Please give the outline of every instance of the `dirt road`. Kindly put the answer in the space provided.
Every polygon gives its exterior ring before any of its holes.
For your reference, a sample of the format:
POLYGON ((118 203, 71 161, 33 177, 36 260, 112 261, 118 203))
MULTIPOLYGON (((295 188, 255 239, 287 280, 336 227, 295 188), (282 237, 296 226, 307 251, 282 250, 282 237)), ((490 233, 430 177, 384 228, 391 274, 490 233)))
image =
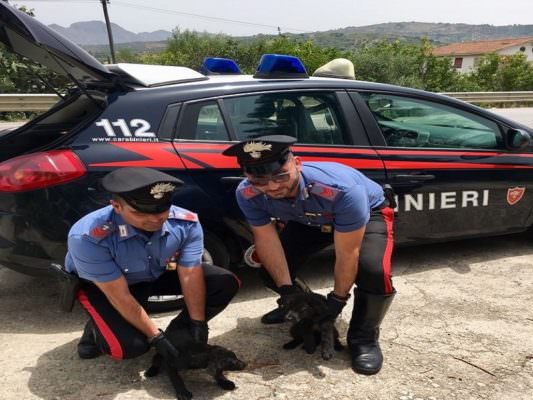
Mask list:
MULTIPOLYGON (((382 341, 386 364, 379 375, 368 377, 355 374, 351 371, 347 352, 337 354, 333 360, 323 362, 318 355, 308 355, 299 349, 290 352, 279 349, 287 339, 287 327, 262 326, 259 317, 274 305, 274 296, 259 285, 253 270, 239 271, 245 285, 228 310, 210 323, 210 342, 233 348, 249 365, 245 371, 228 375, 239 387, 232 393, 223 393, 204 372, 187 372, 185 380, 197 399, 342 399, 409 400, 462 399, 529 400, 533 398, 533 247, 531 236, 518 235, 509 237, 400 249, 395 254, 395 285, 399 293, 383 325, 382 341)), ((10 400, 33 399, 91 399, 173 399, 172 389, 165 376, 147 379, 141 373, 150 363, 150 353, 135 360, 119 362, 103 357, 93 360, 79 360, 75 351, 85 317, 78 305, 71 314, 61 313, 56 306, 57 288, 49 282, 24 276, 0 267, 0 338, 1 350, 0 399, 10 400)), ((326 293, 331 287, 331 253, 325 252, 314 258, 304 277, 313 289, 326 293)), ((344 311, 338 326, 344 339, 351 306, 344 311)), ((159 326, 166 326, 173 314, 155 316, 159 326)))

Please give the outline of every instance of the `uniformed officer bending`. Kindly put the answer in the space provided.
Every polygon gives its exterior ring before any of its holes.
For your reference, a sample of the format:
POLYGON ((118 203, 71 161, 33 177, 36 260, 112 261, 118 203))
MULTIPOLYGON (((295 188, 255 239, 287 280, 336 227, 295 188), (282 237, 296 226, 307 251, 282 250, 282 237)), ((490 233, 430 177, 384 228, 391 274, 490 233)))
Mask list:
POLYGON ((116 359, 132 358, 147 352, 151 343, 173 365, 179 367, 182 361, 176 349, 165 337, 145 311, 148 297, 154 295, 170 295, 183 294, 186 306, 177 318, 177 325, 189 329, 196 342, 206 344, 208 339, 207 321, 223 310, 237 292, 239 283, 236 277, 224 269, 201 263, 203 248, 203 231, 195 213, 172 205, 172 194, 181 181, 167 174, 148 168, 122 168, 107 174, 102 181, 102 186, 113 195, 110 205, 86 215, 73 226, 68 236, 68 252, 66 258, 66 269, 82 278, 77 298, 90 317, 78 346, 78 353, 81 358, 93 358, 105 353, 116 359))
MULTIPOLYGON (((382 187, 355 169, 333 162, 303 162, 290 151, 290 146, 297 140, 288 136, 275 135, 261 137, 236 144, 225 150, 223 154, 236 157, 243 168, 247 179, 241 182, 236 191, 238 204, 251 225, 258 257, 268 274, 264 274, 267 285, 280 293, 280 303, 298 291, 294 281, 297 270, 309 255, 333 243, 335 247, 334 289, 327 297, 330 318, 335 319, 341 312, 350 296, 349 292, 355 281, 357 286, 354 290, 354 306, 347 337, 354 371, 364 374, 375 374, 381 369, 383 359, 378 340, 380 325, 391 303, 395 293, 391 278, 391 255, 393 248, 393 210, 385 199, 382 187), (289 221, 279 235, 271 219, 289 221)), ((280 307, 261 317, 264 324, 282 323, 284 319, 284 313, 280 307)))

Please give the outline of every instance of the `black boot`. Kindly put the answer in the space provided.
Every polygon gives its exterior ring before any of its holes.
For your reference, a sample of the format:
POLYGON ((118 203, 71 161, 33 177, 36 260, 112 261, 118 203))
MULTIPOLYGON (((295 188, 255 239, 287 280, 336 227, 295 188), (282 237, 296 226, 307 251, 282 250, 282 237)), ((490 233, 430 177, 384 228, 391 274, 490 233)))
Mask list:
POLYGON ((79 357, 83 359, 90 359, 98 357, 102 354, 95 341, 95 329, 93 321, 91 319, 86 323, 83 334, 77 346, 78 352, 79 357))
POLYGON ((375 374, 380 371, 383 363, 383 356, 378 342, 380 330, 380 325, 391 303, 396 292, 389 295, 377 295, 363 292, 356 289, 354 291, 354 307, 350 324, 347 341, 350 349, 352 363, 352 367, 356 372, 367 375, 375 374))

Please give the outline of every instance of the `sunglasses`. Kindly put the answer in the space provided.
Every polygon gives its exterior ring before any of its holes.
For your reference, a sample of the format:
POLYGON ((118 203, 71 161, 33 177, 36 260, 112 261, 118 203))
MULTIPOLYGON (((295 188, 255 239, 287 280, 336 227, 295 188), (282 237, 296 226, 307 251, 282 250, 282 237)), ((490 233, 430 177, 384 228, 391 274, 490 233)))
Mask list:
POLYGON ((291 174, 290 170, 286 172, 281 173, 274 175, 248 178, 248 181, 254 186, 266 186, 271 181, 276 183, 280 183, 287 182, 290 178, 291 174))

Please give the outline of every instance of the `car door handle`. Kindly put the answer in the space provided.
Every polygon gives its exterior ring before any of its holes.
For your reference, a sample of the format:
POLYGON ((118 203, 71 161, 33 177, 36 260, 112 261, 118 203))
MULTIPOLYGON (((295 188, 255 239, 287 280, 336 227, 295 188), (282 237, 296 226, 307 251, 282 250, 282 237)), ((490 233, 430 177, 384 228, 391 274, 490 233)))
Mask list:
POLYGON ((222 183, 239 183, 246 178, 242 176, 228 176, 226 177, 219 178, 222 183))
POLYGON ((407 181, 427 181, 435 179, 435 176, 430 174, 399 174, 401 175, 396 175, 395 174, 394 179, 398 180, 407 181))

